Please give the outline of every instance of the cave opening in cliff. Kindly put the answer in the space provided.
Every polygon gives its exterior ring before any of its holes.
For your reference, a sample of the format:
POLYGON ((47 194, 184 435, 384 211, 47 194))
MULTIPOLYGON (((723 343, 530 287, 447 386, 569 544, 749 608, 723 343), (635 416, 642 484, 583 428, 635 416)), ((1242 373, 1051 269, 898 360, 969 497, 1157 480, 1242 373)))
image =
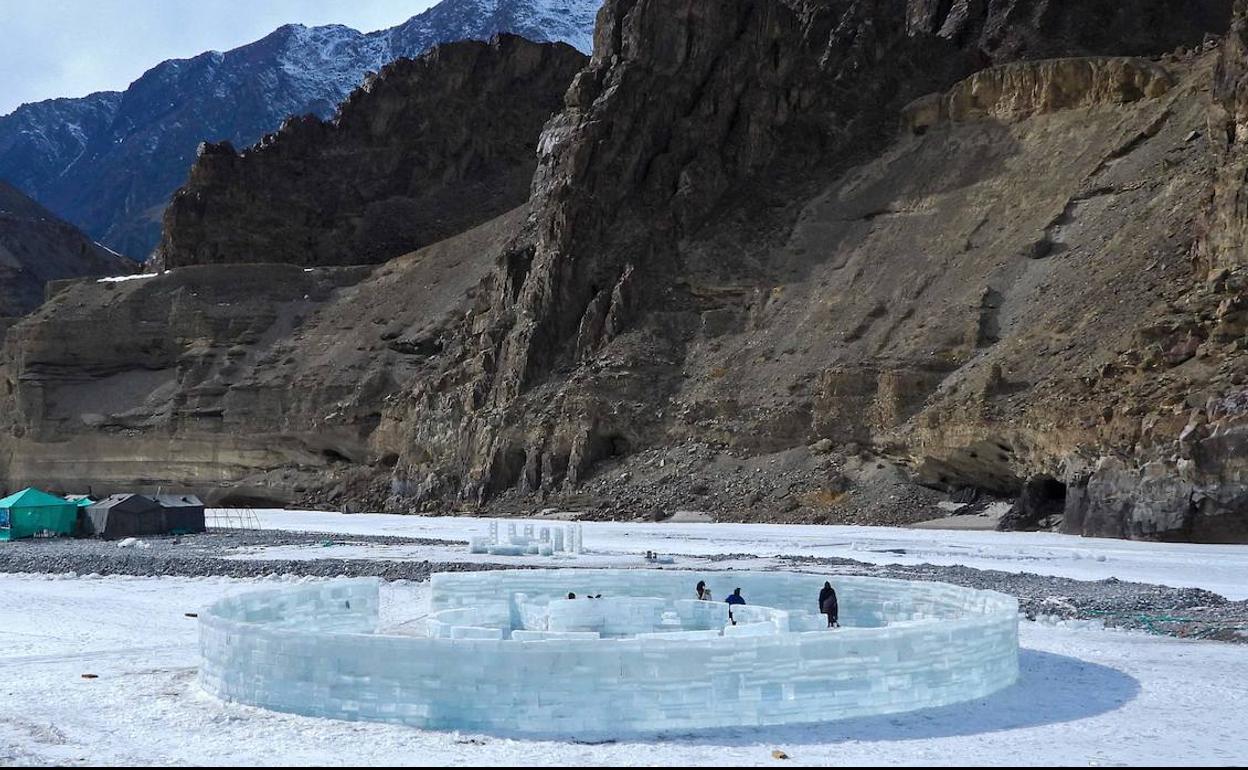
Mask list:
POLYGON ((323 448, 320 453, 324 459, 331 464, 351 463, 351 461, 349 457, 333 448, 323 448))
POLYGON ((1066 484, 1049 475, 1038 475, 1028 480, 1021 492, 1019 501, 1020 507, 1027 517, 1036 524, 1051 524, 1051 518, 1064 515, 1067 495, 1067 488, 1066 484))
POLYGON ((511 252, 506 255, 506 273, 509 281, 510 299, 513 303, 518 301, 521 291, 531 269, 536 252, 535 248, 531 247, 511 252))
POLYGON ((612 435, 606 438, 604 443, 608 457, 616 457, 623 456, 629 453, 629 442, 625 437, 618 435, 612 435))
POLYGON ((1067 488, 1065 484, 1050 476, 1042 476, 1037 481, 1037 490, 1038 502, 1042 502, 1052 506, 1056 506, 1060 511, 1064 506, 1067 492, 1067 488))
POLYGON ((494 458, 490 480, 489 488, 492 493, 500 492, 513 486, 519 482, 523 476, 526 466, 527 454, 524 448, 519 446, 511 446, 498 452, 494 458))

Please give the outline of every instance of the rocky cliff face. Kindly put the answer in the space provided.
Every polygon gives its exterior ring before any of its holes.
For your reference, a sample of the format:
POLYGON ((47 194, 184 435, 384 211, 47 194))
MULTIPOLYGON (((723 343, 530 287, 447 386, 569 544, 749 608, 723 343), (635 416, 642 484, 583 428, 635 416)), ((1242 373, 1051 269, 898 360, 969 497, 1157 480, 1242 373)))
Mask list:
POLYGON ((1004 2, 609 0, 598 18, 593 55, 540 135, 529 203, 471 230, 370 270, 255 265, 181 268, 107 295, 96 285, 73 286, 7 335, 8 482, 63 476, 64 443, 92 449, 92 477, 118 484, 167 480, 277 498, 396 508, 579 506, 625 515, 698 508, 741 519, 895 522, 921 511, 898 479, 902 471, 931 488, 1024 496, 1017 521, 1060 514, 1068 531, 1114 536, 1240 540, 1248 538, 1239 419, 1248 375, 1242 314, 1239 95, 1244 60, 1241 21, 1218 46, 1230 18, 1226 4, 1004 2), (112 329, 163 328, 177 329, 170 342, 140 336, 139 351, 112 329), (178 440, 196 450, 174 473, 163 454, 178 440), (265 302, 258 270, 293 285, 265 302))
POLYGON ((308 268, 281 264, 191 266, 117 283, 78 282, 61 285, 50 302, 8 331, 0 375, 5 395, 0 463, 7 486, 32 478, 58 489, 92 489, 99 494, 126 489, 193 488, 215 501, 286 504, 319 490, 322 499, 340 482, 385 479, 398 457, 394 426, 382 418, 385 405, 404 384, 420 377, 428 360, 444 346, 443 330, 459 322, 525 212, 523 207, 468 232, 380 266, 308 268))
POLYGON ((569 90, 567 108, 543 133, 534 191, 536 215, 531 238, 518 246, 495 278, 493 300, 467 330, 470 353, 453 377, 465 387, 443 390, 442 379, 415 385, 404 422, 413 426, 417 459, 403 469, 422 479, 419 488, 479 500, 515 485, 530 491, 576 487, 596 460, 661 439, 671 418, 665 406, 678 385, 689 326, 700 307, 713 310, 722 292, 747 291, 749 272, 770 270, 749 257, 784 219, 794 197, 811 192, 816 179, 883 143, 877 129, 908 99, 972 70, 969 58, 937 38, 907 36, 900 3, 885 11, 870 4, 819 4, 796 8, 774 2, 730 4, 608 3, 599 18, 593 59, 569 90), (613 358, 605 349, 630 326, 637 344, 613 358))
POLYGON ((1102 407, 1105 422, 1115 426, 1121 441, 1119 452, 1101 452, 1093 441, 1082 449, 1086 459, 1069 458, 1064 467, 1069 486, 1064 527, 1067 531, 1106 536, 1235 541, 1248 541, 1248 389, 1248 366, 1244 353, 1248 328, 1248 283, 1244 199, 1248 174, 1248 106, 1248 3, 1236 0, 1230 32, 1221 43, 1210 73, 1211 98, 1207 113, 1207 133, 1211 164, 1201 198, 1188 225, 1195 237, 1186 273, 1169 289, 1167 302, 1153 318, 1139 324, 1122 359, 1106 373, 1112 378, 1127 378, 1131 399, 1102 407))
POLYGON ((43 302, 48 281, 86 276, 117 276, 135 272, 136 265, 94 243, 74 227, 62 221, 6 183, 0 181, 0 318, 22 316, 43 302))
POLYGON ((175 195, 165 215, 164 236, 153 260, 158 268, 221 263, 284 262, 307 265, 378 263, 458 233, 524 203, 536 163, 536 143, 543 124, 562 104, 562 95, 586 58, 567 45, 533 43, 508 34, 487 43, 467 42, 444 45, 415 60, 402 60, 385 68, 345 102, 330 123, 311 117, 291 120, 253 148, 238 154, 230 144, 205 145, 190 173, 190 181, 175 195))
MULTIPOLYGON (((869 165, 829 186, 854 161, 883 151, 902 105, 922 93, 951 85, 985 61, 1040 55, 1166 51, 1177 42, 1200 43, 1206 33, 1170 4, 1093 4, 1078 18, 1054 5, 956 6, 943 15, 920 3, 755 3, 713 6, 610 2, 599 19, 594 59, 569 92, 568 109, 545 130, 533 201, 538 213, 531 239, 513 253, 495 279, 495 299, 467 333, 476 352, 452 372, 464 388, 446 390, 446 378, 416 383, 401 421, 411 427, 414 452, 399 467, 416 502, 431 493, 480 500, 510 488, 549 496, 580 488, 596 465, 620 465, 624 480, 637 470, 618 457, 687 440, 712 441, 747 455, 781 450, 817 440, 899 446, 930 483, 1013 492, 1034 468, 1005 440, 998 460, 956 473, 929 470, 953 465, 925 430, 924 403, 1000 338, 1003 314, 1020 336, 1051 309, 1031 295, 1017 319, 1000 312, 1003 294, 1050 290, 1031 264, 1063 249, 1076 228, 1066 221, 1088 194, 1098 209, 1117 197, 1091 182, 1168 123, 1162 101, 1176 76, 1164 67, 1137 60, 1082 60, 1014 65, 982 72, 929 102, 939 116, 975 124, 912 143, 903 160, 869 165), (1021 165, 1009 184, 1000 179, 1001 165, 1021 153, 1046 169, 1050 202, 1037 207, 1035 165, 1021 165), (1068 147, 1049 134, 1095 117, 1104 122, 1068 147), (1014 198, 995 223, 987 206, 1009 190, 1014 198), (1030 116, 1040 117, 1037 126, 1007 127, 1030 116), (892 241, 871 234, 886 227, 892 241)), ((1032 387, 1036 382, 1008 382, 1011 364, 987 364, 989 398, 1032 387)), ((994 432, 971 420, 952 443, 964 459, 994 432)), ((1098 307, 1123 289, 1103 284, 1074 311, 1095 326, 1098 307)), ((1199 119, 1200 74, 1184 93, 1189 122, 1199 119)), ((1209 31, 1226 25, 1225 5, 1209 4, 1209 31)), ((1179 204, 1188 216, 1200 205, 1193 185, 1179 204)), ((724 489, 715 506, 740 507, 747 503, 724 489)), ((1193 154, 1193 179, 1200 179, 1204 154, 1193 154)), ((682 504, 707 505, 693 493, 682 504)))
POLYGON ((1194 2, 1156 2, 1152 0, 1085 0, 1076 6, 1060 0, 1021 1, 1017 0, 907 0, 907 21, 910 31, 929 33, 982 53, 993 63, 1094 54, 1113 54, 1125 56, 1148 56, 1181 46, 1190 47, 1203 43, 1206 34, 1225 32, 1230 18, 1232 0, 1198 0, 1194 2))
POLYGON ((183 184, 199 143, 227 141, 238 147, 248 146, 277 129, 289 116, 331 117, 337 104, 363 81, 365 74, 401 57, 416 57, 438 44, 462 40, 485 40, 498 33, 514 33, 535 41, 562 41, 586 47, 600 0, 446 0, 396 27, 366 34, 338 25, 310 28, 299 25, 285 25, 259 41, 225 52, 207 52, 192 58, 159 63, 121 93, 101 93, 78 99, 60 99, 25 105, 0 120, 0 176, 109 247, 140 261, 147 258, 160 238, 162 213, 172 193, 183 184))

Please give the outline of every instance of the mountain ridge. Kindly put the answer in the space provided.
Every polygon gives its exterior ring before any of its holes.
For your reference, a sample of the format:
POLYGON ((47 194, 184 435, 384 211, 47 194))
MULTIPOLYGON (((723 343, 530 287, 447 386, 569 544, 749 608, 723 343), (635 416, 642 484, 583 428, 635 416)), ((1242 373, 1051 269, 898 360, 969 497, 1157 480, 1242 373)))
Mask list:
POLYGON ((49 100, 23 105, 0 119, 0 179, 5 179, 108 247, 142 262, 159 241, 161 215, 170 196, 183 182, 201 141, 227 141, 244 148, 276 129, 289 117, 308 113, 326 119, 367 74, 398 58, 417 56, 438 43, 467 39, 486 39, 499 32, 518 34, 537 42, 568 42, 585 52, 600 0, 446 0, 394 27, 365 34, 343 25, 308 26, 287 23, 254 42, 226 51, 208 51, 189 58, 167 60, 152 67, 122 92, 98 92, 85 97, 49 100))
POLYGON ((136 271, 135 264, 101 246, 7 183, 0 181, 0 319, 23 316, 43 302, 47 281, 93 276, 120 275, 136 271))
MULTIPOLYGON (((1248 267, 1243 206, 1248 149, 1248 0, 1226 3, 1198 4, 1227 15, 1193 24, 1192 6, 1157 0, 1005 0, 989 4, 958 0, 606 0, 590 61, 561 92, 563 107, 540 131, 529 194, 509 211, 406 255, 364 266, 301 260, 231 263, 231 248, 200 255, 186 247, 176 269, 118 285, 75 282, 7 333, 0 377, 0 475, 11 485, 130 488, 179 485, 224 500, 391 510, 515 514, 550 508, 601 517, 659 520, 676 511, 707 511, 721 520, 903 525, 944 515, 940 503, 1018 497, 1007 526, 1120 537, 1248 542, 1248 267)), ((243 183, 198 187, 205 209, 222 205, 212 230, 261 237, 233 200, 273 198, 306 171, 271 163, 268 150, 221 154, 243 183)), ((422 85, 454 126, 450 136, 475 132, 452 87, 422 85)), ((327 130, 308 123, 273 141, 273 156, 327 130)), ((393 102, 360 100, 362 124, 384 124, 393 102)), ((194 219, 169 221, 170 240, 196 242, 194 219)), ((341 207, 312 205, 339 235, 341 207)), ((342 135, 345 151, 369 151, 365 135, 342 135)))

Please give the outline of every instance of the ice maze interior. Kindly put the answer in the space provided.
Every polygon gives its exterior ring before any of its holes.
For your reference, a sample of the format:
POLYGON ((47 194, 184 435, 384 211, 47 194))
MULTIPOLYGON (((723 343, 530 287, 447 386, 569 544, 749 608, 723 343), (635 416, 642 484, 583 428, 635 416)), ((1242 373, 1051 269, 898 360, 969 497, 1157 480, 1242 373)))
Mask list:
POLYGON ((379 630, 379 582, 373 579, 344 580, 241 595, 221 600, 200 615, 201 687, 220 698, 285 712, 344 719, 398 722, 425 728, 586 737, 724 727, 805 723, 934 707, 985 696, 1012 684, 1018 676, 1018 606, 1013 597, 938 583, 847 577, 831 578, 839 599, 841 628, 829 629, 816 604, 826 576, 800 573, 561 569, 442 573, 433 575, 429 611, 419 636, 379 630), (724 602, 693 599, 695 582, 704 579, 718 598, 739 587, 748 604, 730 609, 724 602))

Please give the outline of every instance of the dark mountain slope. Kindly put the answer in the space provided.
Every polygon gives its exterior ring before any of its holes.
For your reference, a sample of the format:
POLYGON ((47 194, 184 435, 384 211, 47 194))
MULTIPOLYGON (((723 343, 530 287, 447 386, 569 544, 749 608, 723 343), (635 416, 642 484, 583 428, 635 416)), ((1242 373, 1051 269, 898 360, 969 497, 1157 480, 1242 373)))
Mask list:
POLYGON ((30 312, 44 300, 46 282, 53 280, 89 276, 124 275, 135 271, 137 267, 133 262, 110 252, 97 244, 10 185, 0 181, 0 317, 20 316, 30 312))

